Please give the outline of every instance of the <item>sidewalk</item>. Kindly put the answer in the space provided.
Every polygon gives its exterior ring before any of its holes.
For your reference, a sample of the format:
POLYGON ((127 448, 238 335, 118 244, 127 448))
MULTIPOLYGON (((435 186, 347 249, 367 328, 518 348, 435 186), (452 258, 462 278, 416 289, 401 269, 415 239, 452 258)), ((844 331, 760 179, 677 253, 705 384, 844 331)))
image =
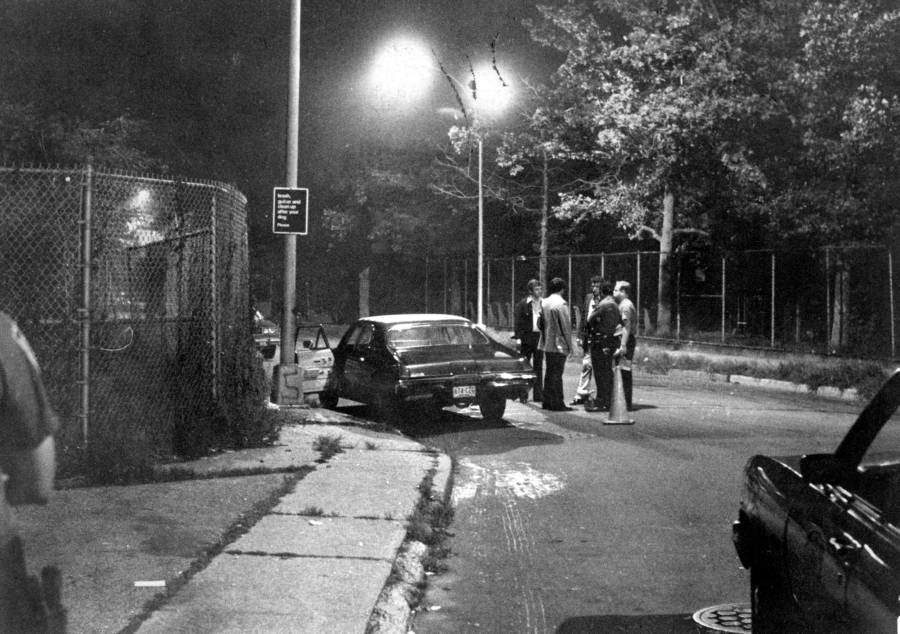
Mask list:
POLYGON ((304 632, 364 632, 404 540, 406 520, 420 498, 422 479, 433 474, 435 495, 445 495, 450 469, 449 457, 426 451, 422 445, 393 433, 379 432, 344 414, 317 409, 292 410, 298 422, 284 427, 275 446, 229 453, 176 465, 179 477, 191 473, 195 479, 154 484, 58 490, 46 507, 22 507, 18 513, 30 571, 35 573, 48 563, 60 567, 63 577, 63 601, 68 610, 69 632, 304 632), (321 437, 339 437, 344 451, 321 463, 312 443, 321 437))

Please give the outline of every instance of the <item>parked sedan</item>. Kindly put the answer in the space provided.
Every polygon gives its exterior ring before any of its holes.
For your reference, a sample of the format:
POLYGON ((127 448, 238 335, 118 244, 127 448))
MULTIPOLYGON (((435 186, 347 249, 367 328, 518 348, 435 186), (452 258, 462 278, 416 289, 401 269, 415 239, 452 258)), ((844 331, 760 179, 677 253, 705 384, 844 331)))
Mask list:
POLYGON ((449 405, 464 407, 477 403, 485 420, 499 420, 503 417, 507 399, 525 397, 535 376, 530 365, 514 351, 493 340, 467 319, 452 315, 430 314, 402 314, 361 318, 348 329, 334 350, 334 369, 319 400, 327 407, 334 407, 340 397, 375 405, 381 416, 392 417, 406 404, 421 403, 436 409, 449 405))
POLYGON ((896 371, 860 415, 834 453, 777 458, 758 455, 750 459, 746 467, 738 520, 734 525, 733 538, 741 563, 750 570, 753 632, 898 632, 900 620, 900 416, 896 411, 900 402, 900 370, 896 371))

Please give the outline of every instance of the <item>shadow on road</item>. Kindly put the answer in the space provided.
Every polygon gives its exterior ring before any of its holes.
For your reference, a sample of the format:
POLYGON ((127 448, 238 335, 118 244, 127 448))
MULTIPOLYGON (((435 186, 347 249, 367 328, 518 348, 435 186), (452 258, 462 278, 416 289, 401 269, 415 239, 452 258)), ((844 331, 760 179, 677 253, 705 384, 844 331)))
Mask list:
POLYGON ((690 614, 673 614, 671 615, 603 615, 574 617, 566 620, 556 630, 557 634, 617 633, 654 634, 695 634, 700 631, 690 614))
MULTIPOLYGON (((448 453, 463 453, 469 455, 503 453, 523 447, 564 443, 564 438, 560 435, 533 429, 516 427, 505 420, 485 421, 477 409, 456 411, 450 408, 438 411, 418 411, 414 409, 402 418, 384 425, 427 445, 432 445, 448 453)), ((340 412, 363 419, 374 419, 374 410, 366 405, 347 405, 336 408, 340 412)))

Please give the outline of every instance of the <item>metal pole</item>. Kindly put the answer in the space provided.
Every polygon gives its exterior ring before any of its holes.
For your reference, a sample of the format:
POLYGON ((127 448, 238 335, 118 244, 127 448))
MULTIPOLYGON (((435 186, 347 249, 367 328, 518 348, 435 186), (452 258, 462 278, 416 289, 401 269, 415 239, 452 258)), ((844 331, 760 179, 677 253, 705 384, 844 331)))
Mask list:
POLYGON ((603 279, 604 278, 606 277, 605 268, 605 253, 601 253, 601 268, 600 275, 603 279))
POLYGON ((890 316, 891 350, 891 356, 896 358, 896 349, 895 302, 894 297, 893 262, 892 253, 889 249, 888 254, 889 282, 890 316))
POLYGON ((568 256, 568 281, 567 286, 568 294, 568 301, 571 307, 572 299, 571 300, 572 295, 572 255, 571 252, 568 256))
POLYGON ((483 246, 483 141, 479 132, 478 139, 478 259, 477 268, 478 272, 477 289, 477 323, 483 324, 483 259, 484 255, 483 246))
POLYGON ((511 293, 510 312, 509 311, 510 319, 510 326, 514 326, 513 312, 515 308, 516 301, 515 288, 515 266, 516 258, 514 255, 511 259, 511 284, 510 289, 511 293))
POLYGON ((770 291, 771 295, 770 300, 771 307, 770 328, 770 347, 775 348, 775 274, 776 256, 774 252, 771 253, 771 276, 770 291))
MULTIPOLYGON (((289 83, 285 180, 287 187, 295 188, 297 184, 297 172, 299 148, 299 112, 300 64, 301 0, 292 0, 291 9, 291 30, 289 83)), ((281 339, 281 351, 280 360, 282 364, 294 364, 295 330, 293 310, 296 296, 296 234, 285 234, 283 265, 284 271, 284 297, 281 339)))
POLYGON ((486 301, 489 310, 490 303, 491 291, 491 261, 487 259, 486 264, 486 271, 485 294, 486 301))
POLYGON ((464 274, 463 297, 463 304, 462 311, 464 316, 471 318, 471 315, 468 311, 468 262, 467 258, 464 258, 464 274))
POLYGON ((726 260, 724 256, 722 258, 721 292, 721 341, 725 342, 726 302, 726 260))
POLYGON ((825 275, 826 297, 826 304, 825 308, 826 312, 826 329, 825 340, 826 350, 830 350, 831 336, 831 304, 830 259, 829 247, 825 247, 825 275))
POLYGON ((82 366, 81 405, 82 441, 86 449, 89 443, 90 382, 91 296, 91 238, 93 170, 89 162, 86 169, 82 190, 82 306, 80 311, 81 315, 81 356, 82 366))
POLYGON ((640 335, 641 314, 640 293, 641 267, 641 253, 639 250, 636 255, 636 275, 635 300, 637 316, 636 314, 637 322, 635 326, 636 335, 640 335))
POLYGON ((429 259, 427 255, 425 258, 425 313, 429 312, 429 259))
POLYGON ((446 314, 448 311, 448 286, 449 288, 448 279, 448 261, 446 256, 443 262, 443 291, 444 289, 443 298, 443 312, 446 314))
POLYGON ((210 344, 212 357, 211 361, 212 379, 212 397, 214 401, 218 398, 219 364, 220 358, 219 342, 217 328, 219 321, 219 315, 217 303, 218 296, 217 287, 217 252, 216 229, 216 197, 214 194, 211 201, 210 218, 210 242, 211 258, 210 281, 210 344))
POLYGON ((675 261, 677 265, 676 286, 676 340, 681 340, 681 323, 680 300, 680 294, 681 264, 680 259, 675 261))

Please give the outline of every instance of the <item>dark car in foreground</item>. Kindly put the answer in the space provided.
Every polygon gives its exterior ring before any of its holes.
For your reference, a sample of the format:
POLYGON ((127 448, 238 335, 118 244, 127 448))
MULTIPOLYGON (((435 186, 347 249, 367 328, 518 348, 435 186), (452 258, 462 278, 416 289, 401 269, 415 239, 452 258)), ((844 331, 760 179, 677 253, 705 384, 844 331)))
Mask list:
POLYGON ((535 375, 529 363, 515 352, 494 340, 467 319, 452 315, 430 314, 402 314, 365 317, 351 325, 333 351, 334 367, 328 382, 320 396, 320 402, 327 407, 335 407, 340 397, 374 405, 382 417, 393 417, 409 404, 420 404, 435 410, 450 405, 465 407, 477 402, 485 420, 500 420, 504 414, 507 399, 523 398, 531 387, 535 375))
POLYGON ((900 440, 900 370, 896 370, 858 418, 833 453, 785 457, 753 456, 746 465, 738 521, 734 524, 732 536, 742 565, 750 570, 753 632, 900 632, 900 440))

